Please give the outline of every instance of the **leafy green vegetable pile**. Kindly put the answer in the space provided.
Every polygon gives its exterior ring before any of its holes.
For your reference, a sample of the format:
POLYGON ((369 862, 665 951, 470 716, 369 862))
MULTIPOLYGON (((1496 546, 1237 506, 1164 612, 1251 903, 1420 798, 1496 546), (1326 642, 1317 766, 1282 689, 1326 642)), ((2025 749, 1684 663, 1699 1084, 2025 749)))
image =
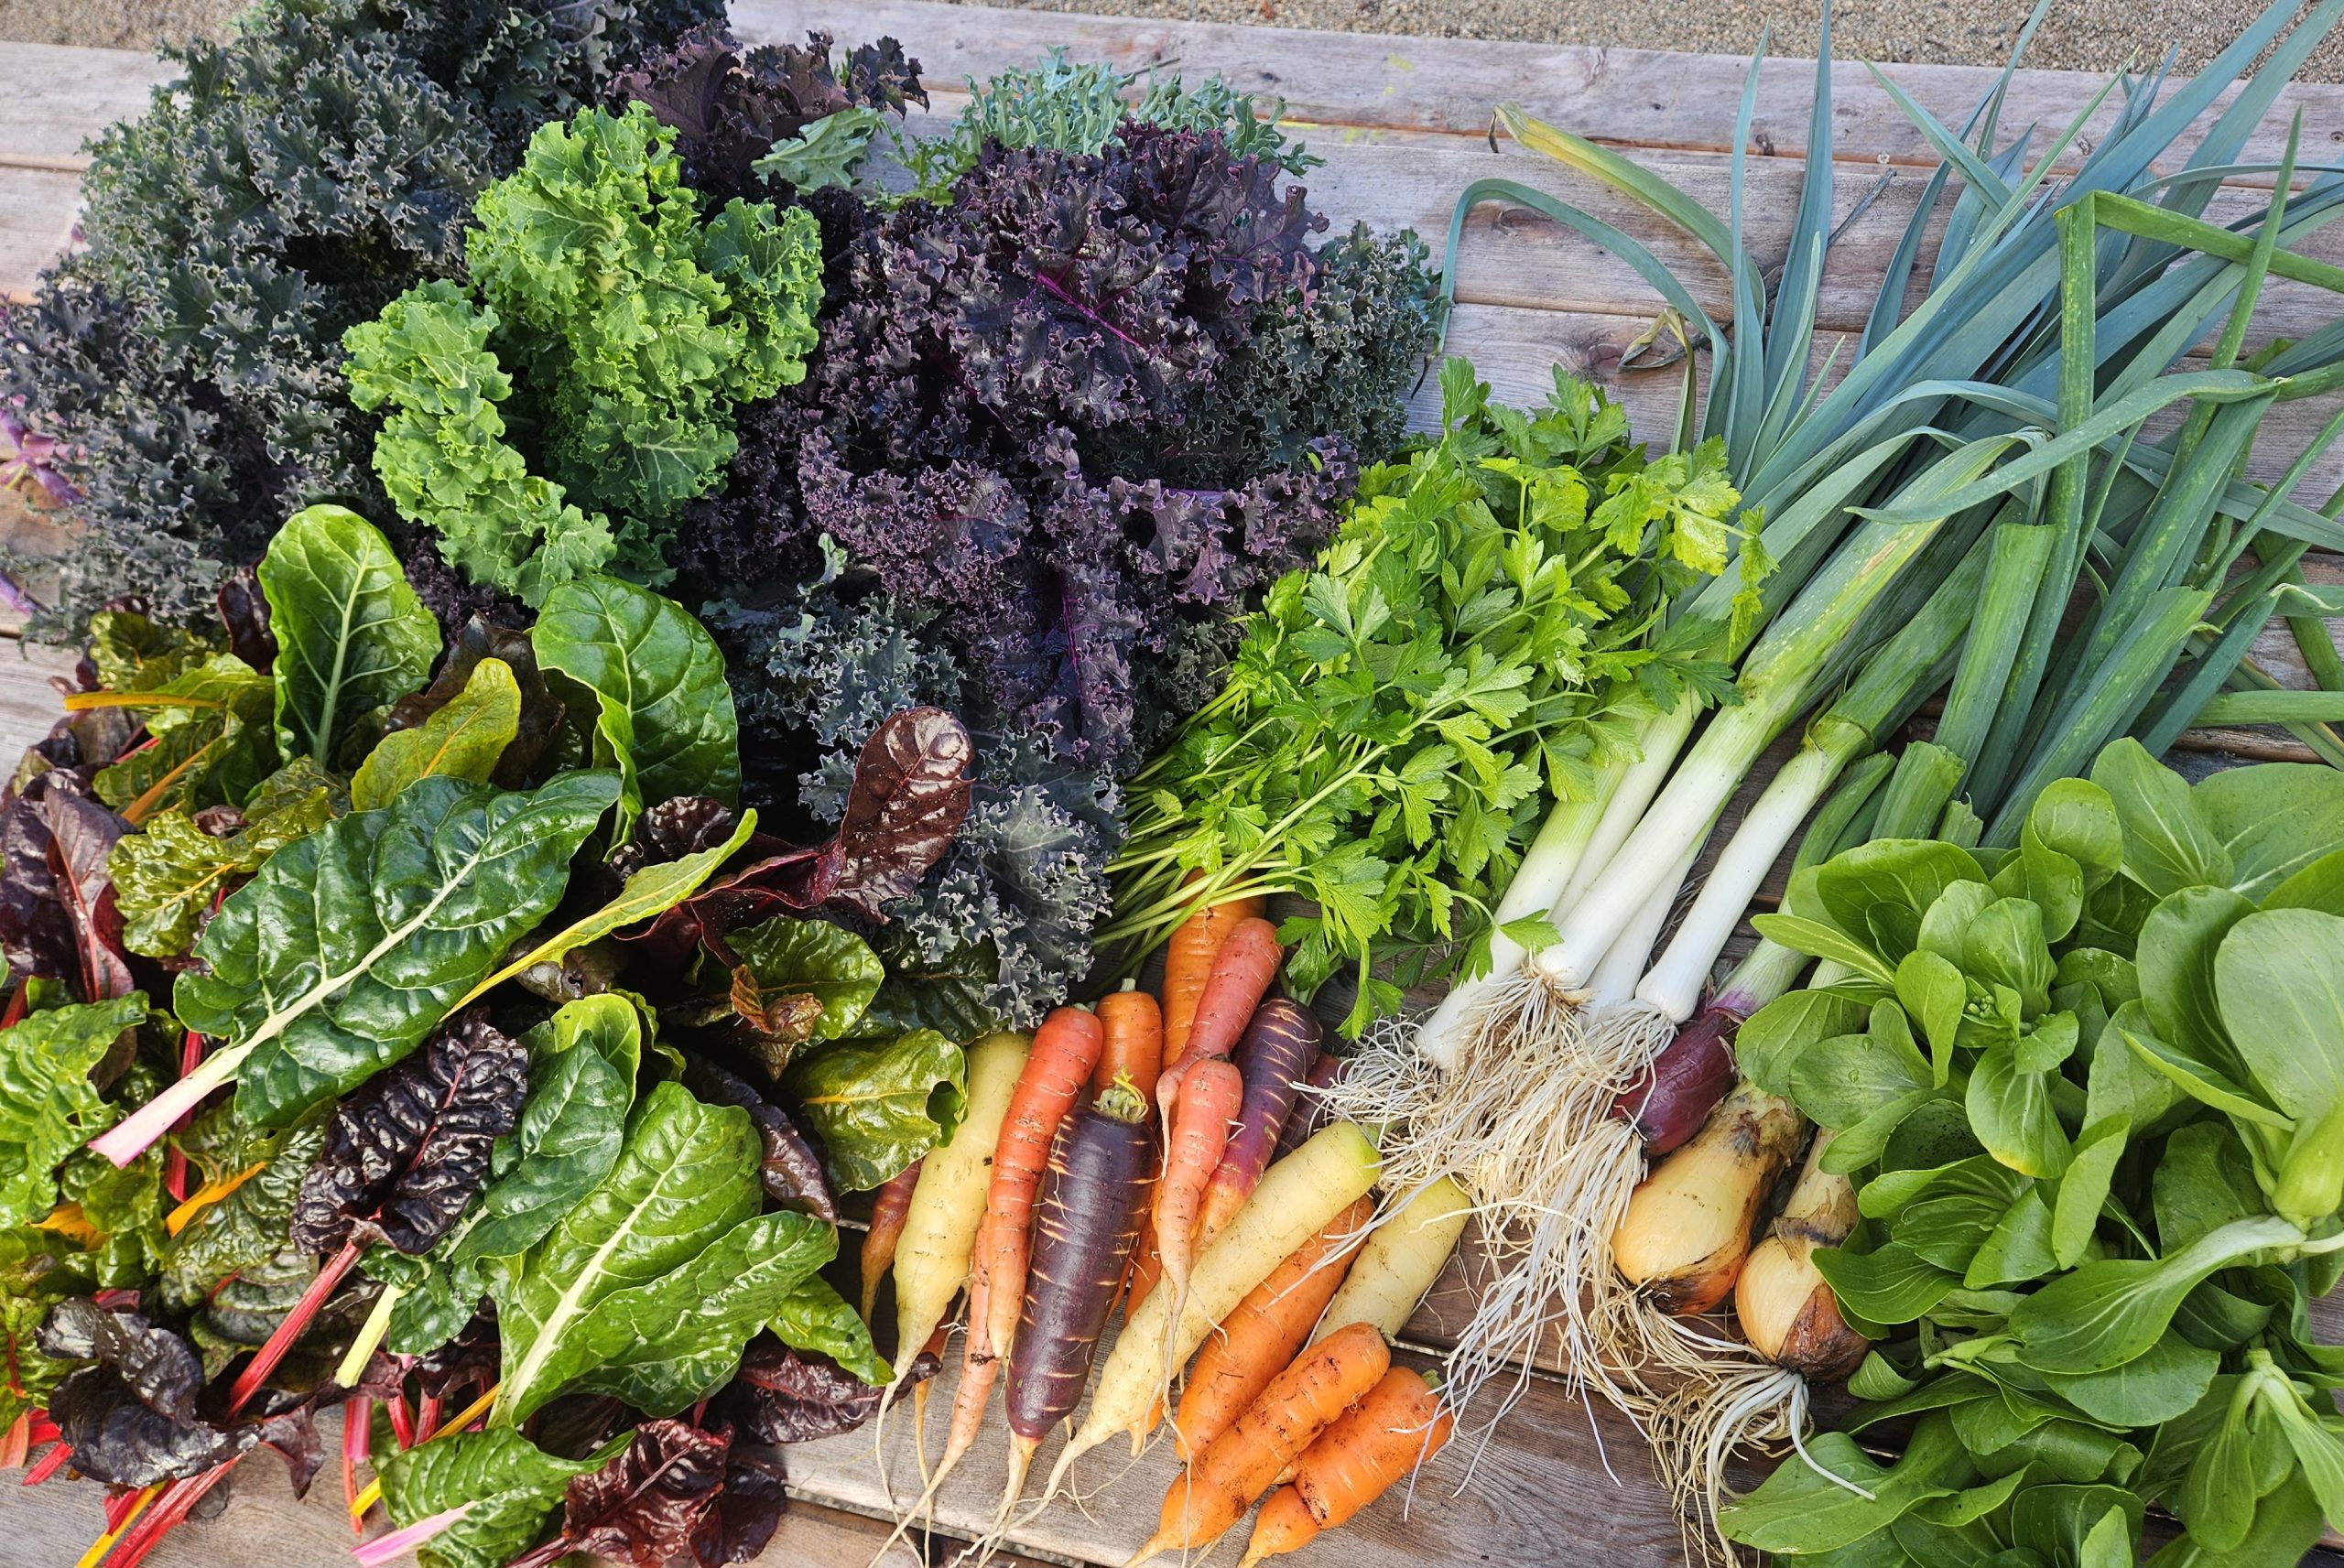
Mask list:
POLYGON ((724 1563, 754 1552, 779 1509, 777 1443, 854 1424, 886 1371, 860 1317, 820 1272, 837 1252, 836 1193, 878 1185, 949 1136, 961 1114, 961 1044, 990 1024, 963 997, 884 964, 863 934, 947 854, 968 807, 969 733, 932 706, 889 713, 841 779, 839 828, 810 846, 773 838, 739 809, 736 720, 716 643, 679 606, 620 579, 585 574, 553 588, 526 632, 472 622, 445 641, 379 531, 347 509, 314 506, 284 525, 256 569, 224 588, 215 630, 172 628, 129 602, 96 615, 84 686, 0 796, 0 946, 19 980, 0 1040, 0 1126, 14 1154, 0 1195, 0 1327, 12 1369, 0 1420, 88 1476, 161 1492, 125 1552, 135 1559, 255 1445, 302 1453, 316 1411, 348 1399, 360 1433, 376 1402, 396 1412, 381 1478, 399 1522, 481 1463, 499 1477, 430 1559, 501 1563, 531 1551, 572 1480, 589 1494, 641 1444, 684 1443, 713 1467, 698 1503, 646 1537, 724 1563), (417 1448, 411 1409, 494 1387, 486 1428, 417 1448))
POLYGON ((1799 875, 1782 913, 1756 922, 1771 939, 1825 960, 1834 979, 1763 1008, 1740 1032, 1742 1071, 1831 1130, 1822 1166, 1852 1177, 1863 1221, 1846 1246, 1815 1254, 1844 1317, 1878 1346, 1850 1383, 1864 1404, 1722 1515, 1733 1541, 1830 1562, 1984 1562, 2024 1547, 2039 1562, 2129 1563, 2151 1504, 2186 1527, 2158 1563, 2293 1563, 2344 1510, 2344 1425, 2330 1402, 2344 1360, 2313 1338, 2306 1309, 2344 1273, 2344 778, 2323 767, 2275 763, 2216 773, 2193 788, 2128 739, 2037 797, 2014 850, 1991 853, 1931 840, 1877 839, 1799 875), (1883 1466, 1857 1445, 1910 1422, 1901 1458, 1883 1466))

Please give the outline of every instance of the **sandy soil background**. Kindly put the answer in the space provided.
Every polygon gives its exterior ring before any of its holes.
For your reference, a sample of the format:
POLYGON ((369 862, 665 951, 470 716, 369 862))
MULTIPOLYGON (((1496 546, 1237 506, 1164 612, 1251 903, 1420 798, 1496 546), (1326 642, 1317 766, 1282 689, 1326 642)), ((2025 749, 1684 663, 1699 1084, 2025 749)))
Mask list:
MULTIPOLYGON (((1818 0, 1010 0, 1039 9, 1076 10, 1342 30, 1747 53, 1769 27, 1776 54, 1812 56, 1820 10, 1818 0)), ((2150 61, 2174 47, 2183 70, 2194 69, 2252 15, 2252 0, 2061 0, 2028 51, 2030 65, 2100 70, 2150 61)), ((1836 51, 1843 57, 1917 62, 2001 64, 2027 14, 2029 0, 1840 0, 1834 11, 1836 51)), ((242 0, 0 0, 0 38, 139 49, 221 28, 242 0)), ((2316 53, 2307 79, 2344 81, 2344 30, 2316 53)))

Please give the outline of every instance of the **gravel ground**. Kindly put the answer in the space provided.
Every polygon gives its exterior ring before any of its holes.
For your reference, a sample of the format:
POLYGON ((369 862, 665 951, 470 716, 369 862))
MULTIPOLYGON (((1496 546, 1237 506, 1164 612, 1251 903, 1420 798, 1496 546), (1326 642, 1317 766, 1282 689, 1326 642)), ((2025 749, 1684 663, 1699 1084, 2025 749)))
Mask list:
MULTIPOLYGON (((1359 31, 1747 53, 1768 27, 1781 54, 1811 54, 1820 11, 1820 0, 1009 0, 1038 9, 1072 10, 1359 31)), ((2152 60, 2171 46, 2187 71, 2218 50, 2253 13, 2260 0, 2056 0, 2056 8, 2029 49, 2030 65, 2098 70, 2152 60)), ((2024 19, 2032 0, 1841 0, 1834 8, 1835 44, 1842 58, 1937 63, 2001 64, 2024 19)), ((117 47, 145 47, 220 28, 242 0, 0 0, 0 38, 117 47)), ((2316 51, 2306 79, 2344 81, 2344 28, 2316 51)))

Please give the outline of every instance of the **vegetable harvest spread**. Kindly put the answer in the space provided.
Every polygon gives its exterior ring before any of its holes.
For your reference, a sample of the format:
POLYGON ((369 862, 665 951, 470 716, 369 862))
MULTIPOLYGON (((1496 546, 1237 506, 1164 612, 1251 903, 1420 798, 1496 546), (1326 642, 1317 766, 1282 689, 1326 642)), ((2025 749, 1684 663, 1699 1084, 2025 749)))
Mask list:
POLYGON ((270 0, 94 151, 81 247, 0 322, 8 470, 80 524, 38 628, 86 649, 58 723, 0 791, 0 1465, 103 1484, 108 1524, 83 1568, 132 1568, 266 1445, 309 1485, 331 1410, 361 1567, 541 1568, 572 1553, 709 1567, 754 1559, 781 1529, 790 1444, 856 1430, 952 1364, 943 1449, 891 1551, 980 1443, 1009 1458, 982 1561, 1112 1437, 1169 1443, 1182 1465, 1156 1518, 1115 1520, 1142 1562, 1246 1532, 1242 1564, 1305 1549, 1501 1418, 1531 1358, 1636 1421, 1696 1559, 2064 1568, 2291 1563, 2344 1513, 2344 1353, 2315 1341, 2307 1313, 2344 1268, 2344 599, 2303 571, 2344 529, 2301 485, 2344 422, 2288 450, 2270 411, 2344 386, 2344 328, 2271 340, 2253 313, 2273 278, 2325 300, 2344 276, 2299 247, 2344 211, 2344 175, 2244 161, 2247 135, 2344 5, 2278 0, 2195 81, 2125 81, 2064 126, 2002 130, 2000 86, 1957 128, 1888 89, 1942 158, 1856 342, 1814 341, 1835 202, 1827 59, 1786 260, 1764 267, 1742 240, 1743 151, 1722 218, 1591 138, 1498 105, 1515 148, 1647 207, 1724 271, 1722 320, 1636 239, 1536 188, 1493 178, 1458 194, 1536 211, 1649 282, 1682 386, 1674 427, 1639 441, 1602 392, 1559 371, 1542 406, 1509 408, 1439 346, 1449 290, 1416 236, 1330 225, 1275 103, 1053 57, 983 83, 941 124, 902 44, 741 46, 706 0, 596 6, 270 0), (2317 759, 2183 778, 2158 757, 2192 723, 2278 722, 2317 759), (1472 1221, 1476 1309, 1438 1366, 1394 1346, 1472 1221), (2284 692, 2250 650, 2278 620, 2320 689, 2284 692), (2230 173, 2263 178, 2246 216, 2203 218, 2230 173), (1406 435, 1403 400, 1437 375, 1438 426, 1406 435), (1733 937, 1785 853, 1788 892, 1733 937))

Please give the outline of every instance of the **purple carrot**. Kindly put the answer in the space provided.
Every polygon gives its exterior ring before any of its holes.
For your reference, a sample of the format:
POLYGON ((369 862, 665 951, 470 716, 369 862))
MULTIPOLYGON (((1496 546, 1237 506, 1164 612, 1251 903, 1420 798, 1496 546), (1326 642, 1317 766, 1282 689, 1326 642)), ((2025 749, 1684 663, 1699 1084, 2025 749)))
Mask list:
POLYGON ((1329 1092, 1341 1081, 1347 1072, 1349 1060, 1322 1051, 1315 1059, 1297 1093, 1296 1104, 1277 1139, 1275 1157, 1281 1159, 1300 1146, 1329 1120, 1329 1092))
POLYGON ((1238 1212, 1255 1187, 1295 1108, 1298 1088, 1318 1051, 1322 1033, 1311 1011, 1286 998, 1271 998, 1257 1007, 1232 1056, 1245 1084, 1239 1113, 1201 1206, 1197 1245, 1199 1254, 1238 1212))
POLYGON ((1145 1208, 1156 1156, 1148 1104, 1126 1080, 1119 1080, 1089 1108, 1065 1119, 1056 1135, 1039 1198, 1019 1326, 1009 1357, 1005 1390, 1006 1420, 1013 1434, 1010 1475, 1002 1507, 1004 1519, 1020 1494, 1034 1454, 1048 1431, 1080 1405, 1098 1342, 1117 1296, 1145 1208))
POLYGON ((1653 1156, 1668 1153, 1690 1139, 1736 1082, 1738 1075, 1731 1044, 1745 1015, 1715 1000, 1678 1032, 1639 1079, 1615 1099, 1614 1113, 1633 1126, 1653 1156))

